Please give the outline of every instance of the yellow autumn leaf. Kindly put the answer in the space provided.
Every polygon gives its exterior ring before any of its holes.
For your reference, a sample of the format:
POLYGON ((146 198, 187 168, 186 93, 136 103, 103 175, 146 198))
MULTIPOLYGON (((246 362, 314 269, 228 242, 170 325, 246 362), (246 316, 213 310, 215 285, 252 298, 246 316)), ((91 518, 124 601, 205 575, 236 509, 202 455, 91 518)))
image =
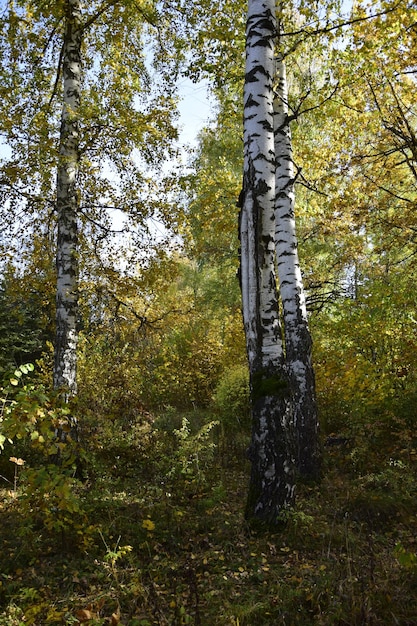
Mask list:
POLYGON ((149 531, 153 531, 155 529, 155 525, 153 521, 150 519, 144 519, 142 523, 142 527, 149 531))

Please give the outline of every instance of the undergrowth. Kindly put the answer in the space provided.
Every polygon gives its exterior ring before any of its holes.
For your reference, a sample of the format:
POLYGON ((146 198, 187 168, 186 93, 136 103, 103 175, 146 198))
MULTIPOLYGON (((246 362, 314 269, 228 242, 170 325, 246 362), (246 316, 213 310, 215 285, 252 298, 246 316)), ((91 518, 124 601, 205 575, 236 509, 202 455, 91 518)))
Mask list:
MULTIPOLYGON (((92 625, 157 626, 248 626, 365 625, 417 625, 416 489, 414 465, 382 458, 379 466, 364 474, 357 471, 351 448, 342 444, 325 449, 325 473, 320 485, 299 485, 296 509, 286 512, 285 527, 275 534, 255 534, 244 524, 243 513, 249 469, 243 451, 219 439, 218 420, 207 412, 186 414, 173 411, 160 417, 140 416, 122 429, 115 421, 97 425, 92 416, 85 416, 84 438, 92 444, 84 450, 84 481, 78 480, 66 470, 63 481, 56 480, 57 468, 38 468, 36 489, 31 477, 41 452, 16 441, 19 455, 1 456, 0 535, 2 545, 0 577, 0 626, 92 625), (166 427, 171 418, 174 427, 166 427)), ((51 406, 51 419, 56 419, 57 409, 51 406)), ((39 437, 28 438, 39 446, 39 437)))

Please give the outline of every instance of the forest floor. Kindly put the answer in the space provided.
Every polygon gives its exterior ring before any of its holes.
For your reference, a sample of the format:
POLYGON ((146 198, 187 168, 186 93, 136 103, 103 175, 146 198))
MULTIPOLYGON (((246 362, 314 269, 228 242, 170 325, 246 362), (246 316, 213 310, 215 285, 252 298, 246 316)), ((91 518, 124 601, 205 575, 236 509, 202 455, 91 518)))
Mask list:
MULTIPOLYGON (((249 470, 242 446, 223 445, 214 448, 207 432, 202 437, 179 431, 175 435, 160 437, 148 425, 126 433, 111 432, 90 450, 87 481, 74 485, 74 500, 66 492, 55 502, 44 490, 38 498, 25 496, 23 488, 9 485, 0 492, 0 626, 86 625, 163 626, 204 626, 417 625, 416 486, 410 469, 391 462, 373 473, 361 474, 351 470, 352 451, 340 445, 324 451, 324 476, 319 485, 299 485, 296 508, 288 514, 285 526, 278 533, 253 533, 244 522, 243 513, 249 470)), ((17 483, 24 482, 24 467, 17 483)))

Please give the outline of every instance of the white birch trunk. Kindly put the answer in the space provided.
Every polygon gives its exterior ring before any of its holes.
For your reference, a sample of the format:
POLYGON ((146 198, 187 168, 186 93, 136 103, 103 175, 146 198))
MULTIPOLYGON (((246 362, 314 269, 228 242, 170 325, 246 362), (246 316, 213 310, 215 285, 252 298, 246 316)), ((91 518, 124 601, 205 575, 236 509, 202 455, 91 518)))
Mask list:
POLYGON ((275 269, 275 217, 274 213, 275 187, 273 84, 275 67, 273 41, 276 33, 275 0, 249 0, 246 39, 246 70, 244 96, 244 170, 240 228, 241 250, 241 279, 243 314, 251 383, 253 432, 249 455, 252 465, 251 478, 246 513, 246 518, 273 525, 282 509, 291 505, 294 491, 287 434, 290 415, 289 396, 285 385, 283 365, 284 361, 279 319, 275 269))
POLYGON ((66 16, 62 64, 63 86, 63 106, 61 120, 59 156, 57 175, 57 244, 56 260, 57 272, 55 361, 54 366, 54 388, 63 389, 67 397, 76 395, 77 390, 76 374, 77 370, 77 354, 78 276, 77 243, 78 239, 77 225, 78 197, 76 184, 79 156, 78 110, 80 105, 82 64, 81 59, 82 28, 81 19, 81 0, 65 0, 66 16))
POLYGON ((247 339, 250 368, 268 367, 271 363, 278 365, 282 362, 282 346, 277 309, 277 297, 275 275, 274 222, 274 198, 275 174, 272 94, 274 70, 273 39, 275 21, 273 0, 249 0, 250 13, 248 17, 247 32, 248 41, 244 98, 244 172, 242 218, 242 256, 245 279, 242 283, 244 320, 247 339))
POLYGON ((275 218, 276 230, 275 239, 281 300, 283 309, 286 360, 294 405, 294 422, 297 453, 297 468, 302 475, 313 478, 318 476, 320 468, 318 440, 318 426, 314 374, 311 353, 311 338, 308 325, 305 297, 298 255, 294 208, 295 194, 295 175, 292 151, 292 143, 288 111, 288 95, 285 64, 280 56, 277 60, 277 68, 274 124, 275 132, 276 177, 275 188, 275 218))

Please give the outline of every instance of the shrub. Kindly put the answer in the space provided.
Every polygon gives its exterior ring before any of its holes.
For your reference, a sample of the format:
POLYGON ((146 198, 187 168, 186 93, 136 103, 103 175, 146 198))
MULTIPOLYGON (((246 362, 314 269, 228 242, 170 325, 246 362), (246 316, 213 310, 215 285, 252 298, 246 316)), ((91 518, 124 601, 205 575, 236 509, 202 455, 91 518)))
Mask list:
POLYGON ((247 367, 241 365, 237 365, 224 373, 217 387, 214 398, 215 409, 219 417, 222 432, 222 436, 228 444, 239 438, 242 434, 246 437, 250 430, 250 400, 249 379, 247 367))
POLYGON ((18 497, 18 504, 27 526, 40 523, 47 531, 53 532, 71 530, 81 534, 83 517, 78 496, 74 488, 77 483, 75 479, 81 454, 78 443, 71 438, 74 422, 69 405, 62 406, 59 396, 48 393, 44 387, 27 378, 34 370, 33 364, 21 365, 1 388, 0 419, 0 452, 3 463, 12 463, 14 471, 13 484, 14 495, 18 497), (56 433, 61 433, 63 437, 58 437, 56 433))

